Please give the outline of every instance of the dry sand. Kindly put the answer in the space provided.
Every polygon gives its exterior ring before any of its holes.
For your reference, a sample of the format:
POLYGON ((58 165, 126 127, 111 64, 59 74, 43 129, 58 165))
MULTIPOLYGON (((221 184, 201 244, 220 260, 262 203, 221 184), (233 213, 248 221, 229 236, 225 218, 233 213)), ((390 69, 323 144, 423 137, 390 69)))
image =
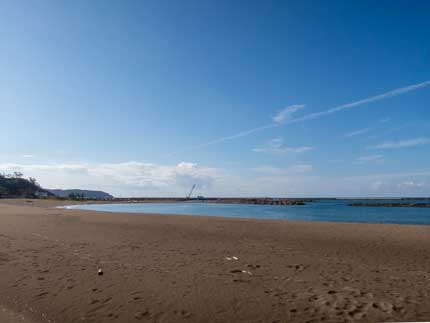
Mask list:
POLYGON ((118 214, 52 208, 57 202, 42 201, 28 202, 24 200, 7 201, 1 200, 0 208, 0 322, 19 322, 21 317, 37 322, 304 322, 430 321, 430 226, 412 226, 298 222, 159 215, 118 214), (105 275, 97 276, 97 268, 102 268, 105 275))

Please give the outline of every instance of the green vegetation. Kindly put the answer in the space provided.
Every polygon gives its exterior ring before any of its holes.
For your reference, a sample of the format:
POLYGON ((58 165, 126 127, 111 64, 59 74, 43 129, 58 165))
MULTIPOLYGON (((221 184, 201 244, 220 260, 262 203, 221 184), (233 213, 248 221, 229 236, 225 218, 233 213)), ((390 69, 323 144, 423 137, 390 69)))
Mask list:
POLYGON ((23 178, 23 174, 19 172, 15 172, 12 174, 0 174, 0 198, 20 198, 18 197, 27 198, 34 198, 44 196, 51 196, 52 194, 45 190, 41 188, 36 179, 32 178, 27 179, 23 178))
POLYGON ((36 179, 31 177, 27 179, 23 177, 23 174, 19 172, 15 172, 12 174, 0 174, 0 198, 53 198, 65 200, 69 199, 70 200, 80 201, 93 199, 94 200, 109 200, 113 199, 113 196, 105 192, 97 191, 74 189, 65 190, 55 189, 52 190, 44 189, 38 184, 36 179))

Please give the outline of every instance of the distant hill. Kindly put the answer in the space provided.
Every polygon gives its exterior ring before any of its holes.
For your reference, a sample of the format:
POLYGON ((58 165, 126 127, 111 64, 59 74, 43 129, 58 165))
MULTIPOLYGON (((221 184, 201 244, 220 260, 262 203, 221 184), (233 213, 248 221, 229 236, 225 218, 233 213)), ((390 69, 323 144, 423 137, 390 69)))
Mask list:
POLYGON ((105 192, 101 191, 86 190, 76 189, 68 189, 64 190, 60 189, 48 189, 49 192, 59 197, 69 197, 71 194, 76 195, 83 196, 83 198, 88 199, 97 199, 106 200, 113 199, 113 196, 105 192))
POLYGON ((17 173, 5 175, 0 175, 0 198, 27 198, 44 197, 53 196, 53 194, 46 190, 40 187, 34 178, 27 179, 23 178, 21 173, 15 172, 17 173))

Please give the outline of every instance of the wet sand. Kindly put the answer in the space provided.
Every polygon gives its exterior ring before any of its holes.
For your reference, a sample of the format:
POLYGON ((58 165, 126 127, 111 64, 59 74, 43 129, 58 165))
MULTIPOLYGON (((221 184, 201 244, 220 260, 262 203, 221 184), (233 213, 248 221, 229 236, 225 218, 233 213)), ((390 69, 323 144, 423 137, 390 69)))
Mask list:
POLYGON ((413 226, 279 221, 203 217, 107 213, 51 208, 58 203, 50 201, 0 200, 0 309, 8 308, 7 313, 0 310, 0 321, 10 323, 1 316, 9 315, 10 322, 21 317, 38 322, 325 322, 430 321, 430 226, 413 226), (99 267, 105 272, 102 276, 96 275, 99 267))

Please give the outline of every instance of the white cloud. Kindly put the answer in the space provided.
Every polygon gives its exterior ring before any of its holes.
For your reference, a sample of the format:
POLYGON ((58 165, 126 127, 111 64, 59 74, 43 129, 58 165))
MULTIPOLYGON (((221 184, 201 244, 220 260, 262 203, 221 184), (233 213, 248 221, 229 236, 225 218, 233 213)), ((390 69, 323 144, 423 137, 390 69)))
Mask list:
POLYGON ((297 105, 292 105, 285 108, 281 110, 272 118, 274 122, 278 124, 282 124, 291 119, 293 115, 293 114, 302 109, 306 106, 302 104, 295 104, 297 105))
POLYGON ((366 156, 361 156, 356 159, 356 162, 362 164, 372 162, 379 162, 379 163, 384 161, 384 159, 382 155, 368 155, 366 156))
POLYGON ((255 152, 260 153, 272 153, 279 154, 298 153, 302 153, 310 151, 314 149, 313 147, 308 146, 292 147, 288 147, 283 144, 283 142, 282 138, 275 138, 266 143, 266 147, 262 147, 251 149, 255 152))
POLYGON ((370 188, 375 191, 382 189, 380 188, 385 184, 382 181, 378 180, 379 181, 375 181, 370 184, 370 188))
POLYGON ((24 164, 0 164, 0 170, 7 172, 18 171, 23 172, 25 176, 35 177, 45 188, 69 188, 100 189, 117 194, 135 195, 133 194, 152 196, 156 195, 181 196, 194 183, 201 189, 207 189, 216 181, 224 175, 220 170, 208 167, 201 167, 195 164, 183 162, 176 165, 161 165, 131 161, 122 163, 86 164, 36 164, 32 165, 24 164))
POLYGON ((313 166, 308 164, 295 164, 297 165, 293 165, 289 168, 290 172, 299 173, 307 173, 312 171, 313 170, 313 166))
POLYGON ((163 165, 131 161, 131 162, 94 164, 87 163, 77 164, 0 164, 0 172, 21 171, 27 177, 35 177, 42 186, 48 188, 75 188, 103 190, 117 196, 186 196, 192 184, 197 184, 196 194, 207 196, 269 196, 278 197, 347 196, 351 197, 368 196, 430 196, 430 171, 401 173, 376 174, 364 176, 336 176, 322 177, 314 174, 312 165, 304 164, 297 164, 282 168, 270 166, 261 166, 254 169, 250 174, 238 176, 229 173, 223 169, 185 162, 174 165, 163 165))
POLYGON ((307 173, 301 174, 290 173, 281 169, 273 169, 271 173, 269 167, 266 172, 258 176, 247 186, 261 193, 253 195, 266 196, 319 197, 389 197, 428 196, 430 193, 430 172, 402 173, 377 174, 362 176, 347 176, 349 177, 337 176, 323 177, 307 173), (398 184, 410 181, 424 185, 412 187, 398 184))
POLYGON ((396 141, 387 141, 377 145, 373 146, 373 148, 380 149, 395 149, 407 147, 411 147, 430 144, 430 138, 417 138, 413 139, 396 141))
POLYGON ((31 154, 25 154, 21 156, 24 158, 34 158, 35 156, 31 154))
POLYGON ((400 182, 399 187, 416 188, 419 188, 424 186, 424 183, 422 182, 406 181, 401 183, 400 182))
POLYGON ((295 164, 290 166, 282 168, 265 165, 254 168, 253 170, 257 172, 257 173, 269 175, 286 175, 308 173, 312 171, 313 170, 313 166, 309 164, 295 164))
POLYGON ((381 123, 386 123, 392 120, 390 119, 392 118, 387 117, 385 118, 384 118, 378 121, 381 123))
POLYGON ((351 137, 361 135, 367 133, 372 129, 370 128, 366 128, 358 130, 345 134, 346 137, 351 137))

